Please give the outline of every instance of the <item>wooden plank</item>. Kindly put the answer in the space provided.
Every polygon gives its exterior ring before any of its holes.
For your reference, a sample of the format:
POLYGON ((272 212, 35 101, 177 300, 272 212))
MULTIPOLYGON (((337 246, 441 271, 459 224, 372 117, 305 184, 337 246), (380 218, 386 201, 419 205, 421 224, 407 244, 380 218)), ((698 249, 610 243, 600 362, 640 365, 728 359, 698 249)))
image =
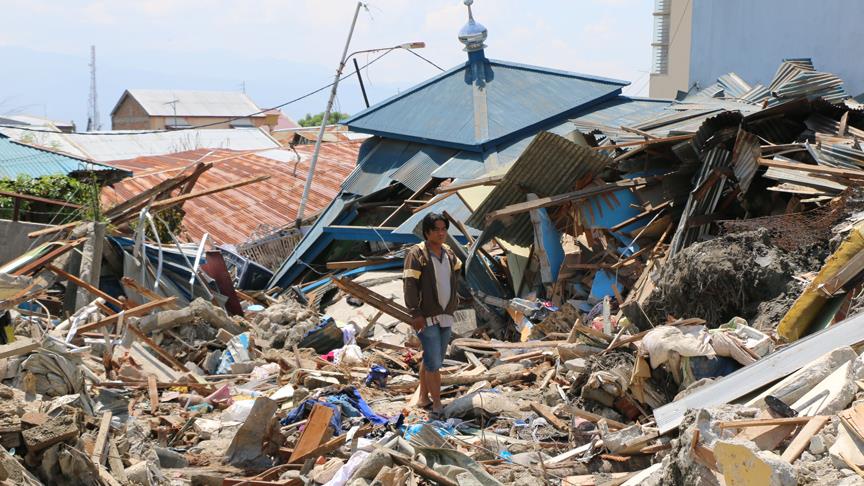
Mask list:
POLYGON ((743 428, 769 426, 786 425, 801 425, 806 424, 814 417, 808 416, 802 417, 778 418, 772 418, 718 422, 717 426, 722 429, 729 428, 743 428))
POLYGON ((185 170, 178 175, 162 181, 150 188, 142 191, 134 195, 128 199, 104 211, 105 216, 112 220, 116 219, 131 212, 137 213, 153 197, 158 197, 163 194, 171 192, 178 187, 187 183, 193 178, 197 179, 198 176, 212 167, 212 162, 205 163, 199 162, 194 168, 191 174, 185 174, 185 170))
POLYGON ((857 435, 859 440, 864 441, 864 405, 860 404, 849 409, 842 411, 837 414, 853 435, 857 435))
POLYGON ((118 449, 117 448, 115 441, 109 441, 108 446, 108 461, 111 474, 114 478, 121 482, 125 482, 127 479, 125 473, 125 469, 118 449))
POLYGON ((574 406, 571 406, 566 409, 570 414, 594 423, 598 422, 605 419, 610 429, 622 429, 627 427, 627 425, 605 417, 587 411, 574 406))
POLYGON ((13 192, 5 191, 0 191, 0 196, 13 198, 17 200, 23 200, 48 204, 51 205, 66 207, 76 209, 82 208, 82 206, 77 204, 60 200, 46 198, 13 192))
POLYGON ((19 269, 12 272, 10 274, 18 276, 27 274, 37 269, 47 263, 55 259, 71 250, 85 241, 88 238, 78 238, 80 239, 67 241, 61 246, 51 251, 43 256, 19 269))
MULTIPOLYGON (((329 440, 316 448, 298 457, 292 462, 297 463, 301 463, 309 459, 313 459, 327 454, 341 447, 347 440, 348 433, 344 433, 339 436, 329 440)), ((354 437, 361 437, 372 431, 372 426, 368 424, 362 427, 355 433, 354 437)), ((294 454, 294 449, 280 448, 280 452, 284 454, 290 453, 294 454)))
MULTIPOLYGON (((130 277, 122 277, 121 282, 124 287, 128 287, 149 300, 159 300, 164 299, 164 297, 145 287, 130 277)), ((177 304, 172 302, 164 305, 165 308, 174 310, 181 309, 177 304)))
POLYGON ((0 359, 24 355, 33 351, 34 351, 40 347, 40 343, 29 338, 22 337, 18 337, 11 343, 0 346, 0 359))
POLYGON ((112 412, 110 410, 103 412, 95 443, 91 457, 92 461, 98 466, 104 465, 107 453, 107 441, 110 431, 110 425, 112 416, 112 412))
POLYGON ((643 178, 634 178, 606 184, 601 186, 593 186, 588 188, 575 191, 510 205, 498 210, 488 213, 485 218, 487 223, 500 218, 530 211, 530 210, 560 205, 566 202, 575 201, 619 190, 625 188, 633 188, 648 185, 648 181, 643 178))
POLYGON ((491 176, 480 178, 470 180, 437 188, 435 192, 439 194, 457 191, 468 188, 486 185, 497 185, 504 177, 504 175, 498 175, 496 176, 491 176))
POLYGON ((818 416, 812 418, 801 430, 782 453, 781 458, 791 463, 797 459, 809 445, 811 438, 823 428, 829 420, 829 416, 818 416))
POLYGON ((562 344, 566 344, 567 340, 545 341, 511 342, 488 341, 480 339, 466 338, 460 338, 452 341, 451 344, 458 347, 469 347, 479 349, 488 349, 492 350, 503 349, 527 349, 550 348, 554 348, 562 344))
POLYGON ((360 285, 346 278, 335 278, 334 276, 333 281, 337 287, 346 292, 390 316, 409 324, 411 323, 412 317, 408 309, 383 296, 360 285))
POLYGON ((140 340, 176 370, 184 373, 188 371, 183 364, 172 355, 159 346, 141 331, 138 327, 133 324, 129 324, 126 328, 131 332, 140 340))
POLYGON ((53 226, 39 230, 28 233, 28 238, 34 238, 45 235, 52 234, 64 231, 64 230, 71 229, 82 223, 80 222, 73 222, 57 226, 53 226))
POLYGON ((540 403, 535 402, 531 402, 530 406, 534 411, 540 415, 556 428, 562 431, 570 431, 567 423, 555 416, 551 408, 540 403))
POLYGON ((679 135, 662 138, 655 138, 647 140, 627 142, 591 147, 591 150, 607 150, 616 149, 621 147, 640 146, 674 142, 688 140, 693 137, 694 134, 690 134, 686 135, 679 135))
POLYGON ((157 210, 172 206, 186 201, 192 199, 217 193, 255 183, 261 182, 270 179, 269 174, 245 179, 239 181, 221 185, 205 190, 158 201, 151 205, 151 210, 157 210))
MULTIPOLYGON (((155 301, 149 302, 125 311, 124 313, 126 317, 140 316, 148 313, 151 311, 174 302, 177 298, 172 296, 155 301)), ((84 325, 78 328, 78 332, 86 332, 105 327, 115 323, 119 319, 119 314, 115 314, 96 322, 84 325)))
POLYGON ((288 461, 290 463, 296 463, 319 447, 329 433, 330 422, 333 412, 329 407, 320 404, 316 404, 310 413, 306 427, 302 432, 292 453, 288 461))
POLYGON ((156 375, 149 375, 147 381, 151 412, 154 415, 156 415, 158 411, 159 401, 159 392, 158 394, 156 375))
POLYGON ((806 164, 794 162, 789 162, 770 159, 760 158, 758 162, 760 166, 772 167, 786 169, 797 170, 810 173, 831 175, 853 179, 860 179, 864 178, 864 171, 853 169, 838 168, 826 166, 806 164))
POLYGON ((85 281, 58 268, 50 264, 46 264, 45 268, 85 289, 93 295, 99 297, 121 309, 123 308, 123 303, 117 299, 109 295, 85 281))
POLYGON ((375 258, 376 259, 358 260, 348 261, 326 262, 326 269, 354 269, 370 265, 373 265, 395 261, 393 259, 375 258))

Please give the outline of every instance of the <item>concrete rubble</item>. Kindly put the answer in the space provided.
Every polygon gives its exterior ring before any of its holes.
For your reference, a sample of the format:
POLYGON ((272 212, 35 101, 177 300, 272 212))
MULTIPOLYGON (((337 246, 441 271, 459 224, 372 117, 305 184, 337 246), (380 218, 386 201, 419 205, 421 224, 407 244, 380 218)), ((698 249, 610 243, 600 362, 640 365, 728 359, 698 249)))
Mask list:
POLYGON ((733 100, 723 96, 723 85, 690 93, 637 126, 582 125, 567 136, 540 132, 505 172, 482 178, 431 177, 422 190, 391 184, 351 207, 357 224, 327 222, 332 232, 305 232, 318 253, 308 261, 286 259, 287 268, 258 280, 242 277, 256 262, 232 251, 153 235, 152 215, 183 200, 174 192, 197 177, 185 172, 103 212, 105 221, 48 228, 57 238, 0 266, 0 310, 5 318, 0 358, 0 484, 207 485, 538 484, 582 485, 617 484, 757 485, 864 484, 864 337, 859 339, 864 303, 864 116, 853 99, 823 99, 820 86, 803 85, 794 97, 784 94, 789 72, 816 69, 800 60, 785 62, 772 89, 753 89, 733 100), (442 368, 444 412, 439 418, 417 405, 416 391, 422 352, 402 300, 401 269, 406 247, 417 236, 378 241, 338 240, 324 234, 373 227, 392 229, 448 195, 468 202, 478 186, 485 196, 458 218, 450 213, 452 246, 466 266, 455 333, 442 368), (519 164, 543 164, 549 151, 574 154, 553 181, 519 164), (795 346, 814 358, 780 369, 772 364, 795 346), (761 381, 740 379, 743 371, 758 375, 761 381))

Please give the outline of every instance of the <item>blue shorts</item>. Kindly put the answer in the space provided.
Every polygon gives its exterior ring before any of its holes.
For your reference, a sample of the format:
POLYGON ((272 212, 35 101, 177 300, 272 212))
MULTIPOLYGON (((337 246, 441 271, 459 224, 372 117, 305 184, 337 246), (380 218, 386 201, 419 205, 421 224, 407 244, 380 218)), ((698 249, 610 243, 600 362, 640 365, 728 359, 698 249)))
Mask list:
POLYGON ((451 327, 443 327, 436 324, 431 326, 427 326, 421 331, 417 333, 418 337, 421 342, 423 353, 423 362, 425 370, 434 372, 440 370, 449 343, 452 331, 451 327))

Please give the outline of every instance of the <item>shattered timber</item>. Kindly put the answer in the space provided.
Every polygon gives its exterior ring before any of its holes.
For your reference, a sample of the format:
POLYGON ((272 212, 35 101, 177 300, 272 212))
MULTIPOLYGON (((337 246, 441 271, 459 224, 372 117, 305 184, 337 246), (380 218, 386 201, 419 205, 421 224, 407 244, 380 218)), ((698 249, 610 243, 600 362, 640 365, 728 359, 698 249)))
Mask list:
MULTIPOLYGON (((470 61, 345 121, 347 140, 323 143, 323 157, 352 156, 350 167, 334 161, 309 206, 318 212, 299 223, 282 222, 251 233, 255 219, 298 213, 262 184, 274 176, 290 182, 281 162, 308 160, 303 148, 262 148, 251 153, 219 149, 155 155, 98 164, 53 153, 55 163, 88 163, 86 174, 100 173, 104 209, 98 220, 45 225, 30 232, 30 246, 8 241, 0 274, 0 483, 20 485, 277 485, 466 484, 661 485, 864 484, 864 112, 838 79, 805 59, 784 60, 770 86, 750 85, 733 73, 673 101, 622 96, 622 82, 485 59, 485 30, 471 19, 464 41, 470 61), (423 353, 402 294, 403 263, 408 246, 421 242, 420 220, 432 212, 449 220, 448 243, 463 264, 452 334, 441 372, 444 409, 440 417, 419 406, 418 376, 423 353), (446 124, 414 116, 417 103, 430 100, 446 124), (179 235, 165 221, 168 209, 183 218, 179 235)), ((30 204, 67 213, 80 205, 3 191, 14 203, 10 227, 18 228, 30 204)), ((0 129, 0 153, 46 158, 47 150, 16 141, 0 129)))

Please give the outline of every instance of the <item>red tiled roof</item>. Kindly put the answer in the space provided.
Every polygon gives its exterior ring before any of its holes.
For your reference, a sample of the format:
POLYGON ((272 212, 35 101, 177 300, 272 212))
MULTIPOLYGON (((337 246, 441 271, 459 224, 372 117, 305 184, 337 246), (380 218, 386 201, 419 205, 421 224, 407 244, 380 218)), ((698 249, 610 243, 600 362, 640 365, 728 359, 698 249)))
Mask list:
MULTIPOLYGON (((102 200, 107 208, 178 174, 185 168, 198 161, 212 163, 213 167, 202 174, 192 191, 196 192, 244 179, 269 174, 269 180, 185 201, 183 208, 186 213, 183 223, 184 234, 178 236, 181 240, 198 241, 206 231, 216 243, 238 244, 246 241, 258 226, 280 227, 295 221, 314 146, 296 146, 300 161, 295 164, 296 157, 292 149, 276 149, 254 152, 240 152, 221 149, 202 149, 161 156, 150 156, 105 163, 112 166, 133 171, 133 176, 103 189, 102 200)), ((341 184, 354 169, 361 142, 345 143, 330 143, 322 145, 305 214, 310 215, 323 208, 338 194, 341 184)))

